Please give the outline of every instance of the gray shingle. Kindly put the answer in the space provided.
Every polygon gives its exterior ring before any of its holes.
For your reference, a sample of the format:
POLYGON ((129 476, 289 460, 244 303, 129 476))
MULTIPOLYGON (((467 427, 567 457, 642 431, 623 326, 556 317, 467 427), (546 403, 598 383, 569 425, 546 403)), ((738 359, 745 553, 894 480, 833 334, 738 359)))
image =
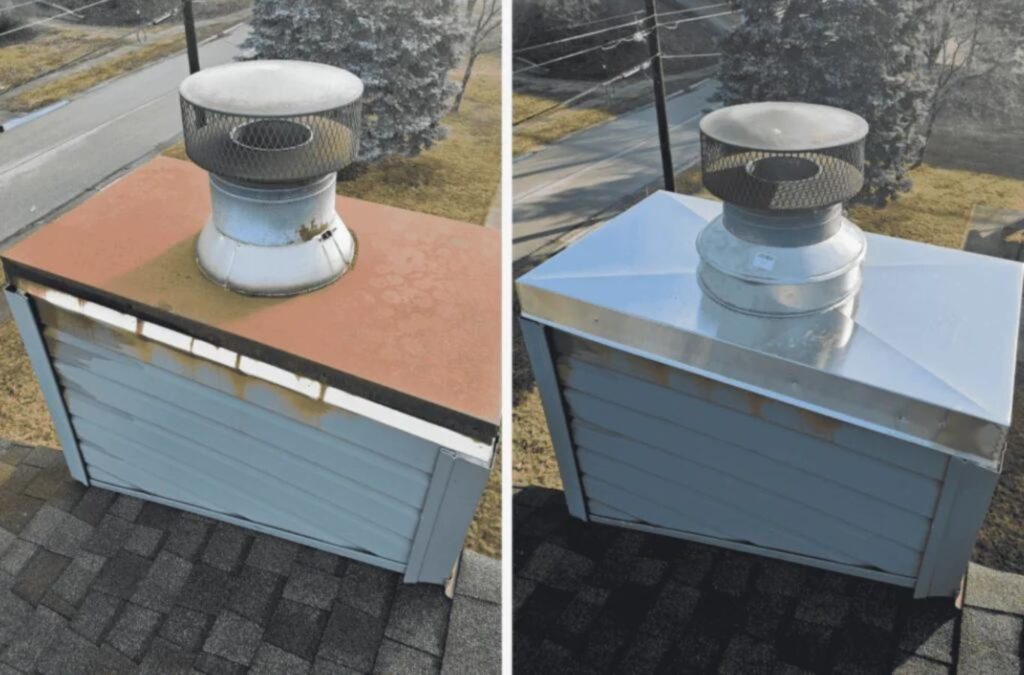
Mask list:
POLYGON ((82 551, 78 553, 51 588, 51 592, 72 605, 77 605, 85 596, 91 584, 102 568, 106 561, 103 557, 82 551))
POLYGON ((438 656, 442 654, 446 635, 451 604, 441 587, 423 584, 400 586, 396 592, 389 616, 385 631, 387 637, 424 652, 438 656))
POLYGON ((164 544, 164 550, 190 562, 194 562, 203 546, 208 534, 212 527, 206 520, 200 520, 191 514, 181 513, 169 529, 167 538, 164 544))
POLYGON ((1024 619, 1018 616, 1000 614, 970 607, 965 607, 961 627, 958 672, 969 673, 989 673, 1018 672, 1022 669, 1020 655, 1024 619))
POLYGON ((159 635, 168 641, 177 645, 190 652, 198 651, 208 628, 214 618, 210 615, 178 606, 172 609, 162 624, 159 635))
POLYGON ((122 546, 128 551, 147 558, 153 557, 157 551, 164 535, 163 531, 157 529, 134 523, 128 537, 122 546))
POLYGON ((146 654, 138 671, 138 675, 189 675, 192 671, 192 665, 195 659, 195 654, 189 652, 176 645, 157 637, 146 654))
POLYGON ((113 620, 124 601, 97 591, 91 591, 85 598, 71 622, 71 629, 93 642, 98 642, 113 620))
POLYGON ((273 536, 262 534, 256 534, 245 564, 253 567, 280 575, 287 576, 298 553, 299 545, 273 536))
POLYGON ((154 635, 161 619, 161 615, 157 612, 128 603, 121 615, 107 636, 106 642, 123 654, 136 661, 142 657, 149 642, 154 635))
POLYGON ((282 650, 272 645, 264 643, 259 648, 254 657, 252 666, 248 675, 306 675, 311 670, 311 664, 295 655, 282 650))
POLYGON ((442 673, 501 673, 501 611, 499 605, 463 596, 456 596, 453 602, 450 621, 442 665, 442 673))
POLYGON ((567 591, 574 591, 581 587, 595 566, 594 562, 588 558, 560 546, 544 542, 534 551, 520 574, 525 577, 543 583, 548 586, 567 591))
POLYGON ((108 558, 116 554, 130 534, 132 527, 131 523, 117 516, 108 513, 102 519, 99 525, 95 527, 90 538, 82 545, 85 550, 108 558))
POLYGON ((36 544, 19 539, 8 546, 7 551, 0 558, 0 571, 1 571, 13 576, 17 576, 35 553, 38 547, 36 544))
POLYGON ((261 641, 263 630, 259 625, 233 613, 225 611, 218 616, 203 647, 204 651, 241 665, 249 665, 261 641))
POLYGON ((264 641, 298 656, 307 661, 313 661, 328 618, 328 613, 302 603, 281 599, 268 623, 264 637, 264 641))
POLYGON ((241 562, 251 535, 241 528, 227 523, 218 523, 203 554, 202 559, 204 563, 228 572, 233 571, 241 562))
POLYGON ((32 671, 37 661, 53 640, 60 634, 67 624, 66 620, 58 614, 45 607, 39 606, 17 633, 15 637, 0 656, 0 661, 22 671, 32 671))
POLYGON ((54 583, 58 580, 70 563, 71 559, 38 547, 30 560, 23 567, 17 578, 12 590, 19 597, 34 605, 38 603, 54 583))
POLYGON ((72 512, 75 517, 95 527, 99 525, 116 498, 116 493, 99 488, 94 487, 87 490, 72 512))
POLYGON ((384 619, 339 602, 335 606, 323 634, 317 657, 328 660, 359 671, 366 672, 372 668, 378 647, 384 632, 384 619))
POLYGON ((141 581, 131 599, 133 603, 153 610, 166 613, 170 610, 176 598, 190 576, 192 564, 170 553, 161 552, 150 567, 146 575, 141 581))
POLYGON ((53 449, 42 446, 36 446, 26 455, 22 461, 25 464, 41 468, 46 468, 55 465, 61 458, 60 453, 53 449))
POLYGON ((144 503, 142 500, 132 496, 120 494, 109 509, 109 513, 132 523, 140 512, 144 503))
POLYGON ((146 575, 151 565, 151 561, 140 556, 121 550, 108 559, 104 565, 94 583, 94 589, 126 600, 130 599, 135 592, 139 584, 146 575))
POLYGON ((38 671, 43 675, 91 675, 98 671, 93 670, 98 654, 99 649, 92 643, 68 628, 63 628, 40 656, 36 664, 38 671))
POLYGON ((177 604, 196 611, 213 614, 219 613, 233 595, 235 587, 234 578, 224 571, 202 564, 196 564, 178 597, 177 604))
POLYGON ((338 601, 356 608, 374 617, 383 618, 390 603, 399 577, 394 573, 358 562, 351 562, 347 567, 345 575, 342 579, 337 597, 338 601))
POLYGON ((21 539, 43 546, 56 530, 59 524, 67 517, 65 513, 48 504, 44 504, 20 534, 21 539))
POLYGON ((411 673, 426 675, 440 672, 440 659, 436 656, 420 651, 409 646, 386 639, 382 643, 376 659, 373 671, 374 675, 405 675, 411 673))
POLYGON ((31 605, 8 591, 0 590, 0 649, 15 639, 16 635, 31 618, 33 614, 33 609, 31 605))
POLYGON ((245 566, 236 577, 235 590, 228 604, 229 608, 236 613, 261 625, 265 625, 281 592, 285 580, 276 574, 252 567, 245 566))
POLYGON ((284 588, 283 594, 285 598, 310 605, 328 611, 331 607, 340 587, 340 580, 336 577, 302 566, 295 566, 284 588))
POLYGON ((491 602, 499 603, 501 599, 501 562, 467 549, 463 552, 459 568, 456 584, 456 593, 491 602))

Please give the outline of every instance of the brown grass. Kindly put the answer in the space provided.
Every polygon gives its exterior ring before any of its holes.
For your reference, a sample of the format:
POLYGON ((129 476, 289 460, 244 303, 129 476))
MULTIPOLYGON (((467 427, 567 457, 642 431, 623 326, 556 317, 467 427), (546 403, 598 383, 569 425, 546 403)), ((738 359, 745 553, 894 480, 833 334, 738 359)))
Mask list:
POLYGON ((13 321, 0 322, 0 438, 28 444, 36 444, 59 447, 42 395, 13 321))
MULTIPOLYGON (((86 68, 30 89, 11 98, 4 106, 13 111, 30 111, 67 98, 87 90, 101 83, 137 69, 151 62, 184 50, 185 40, 183 35, 177 35, 141 47, 125 54, 108 59, 90 68, 86 68)), ((237 23, 237 21, 223 21, 197 29, 198 40, 203 40, 237 23)), ((66 55, 61 61, 68 61, 66 55)))
POLYGON ((372 164, 354 178, 339 183, 339 193, 357 198, 474 223, 483 224, 501 180, 501 110, 500 61, 497 56, 488 54, 478 59, 459 112, 449 114, 444 121, 449 130, 449 137, 416 157, 392 157, 372 164))
POLYGON ((111 38, 71 28, 54 28, 44 32, 30 40, 0 47, 0 92, 6 91, 29 81, 93 50, 98 48, 111 38))
MULTIPOLYGON (((596 108, 577 107, 557 110, 513 129, 513 156, 527 153, 582 129, 601 123, 615 116, 612 111, 596 108)), ((516 93, 513 97, 513 122, 524 119, 556 103, 555 100, 536 95, 516 93)))

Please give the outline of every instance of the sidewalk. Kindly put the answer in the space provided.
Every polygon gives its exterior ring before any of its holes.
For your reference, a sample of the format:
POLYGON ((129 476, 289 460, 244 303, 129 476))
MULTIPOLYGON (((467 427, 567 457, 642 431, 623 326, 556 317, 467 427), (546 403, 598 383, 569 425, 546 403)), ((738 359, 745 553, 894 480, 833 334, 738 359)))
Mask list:
POLYGON ((72 482, 58 451, 0 442, 0 673, 37 672, 54 675, 134 673, 380 673, 499 673, 501 659, 500 562, 468 551, 464 553, 453 601, 438 586, 401 584, 401 575, 203 517, 72 482))
MULTIPOLYGON (((649 106, 570 135, 559 141, 517 159, 513 164, 513 261, 524 258, 657 180, 663 175, 654 108, 649 106)), ((698 122, 704 110, 716 106, 710 99, 717 90, 716 80, 706 80, 690 91, 670 98, 668 108, 674 166, 677 171, 697 161, 699 157, 698 122)))

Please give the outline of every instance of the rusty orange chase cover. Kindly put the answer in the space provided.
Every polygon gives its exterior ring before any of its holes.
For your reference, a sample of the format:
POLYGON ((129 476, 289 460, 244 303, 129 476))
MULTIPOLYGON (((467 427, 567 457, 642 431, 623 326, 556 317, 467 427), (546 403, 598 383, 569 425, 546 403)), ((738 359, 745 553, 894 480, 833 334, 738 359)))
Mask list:
POLYGON ((483 438, 496 430, 500 412, 500 237, 497 230, 345 197, 338 199, 338 212, 359 241, 355 266, 336 282, 320 290, 287 298, 254 298, 231 292, 207 280, 196 265, 194 243, 211 210, 206 172, 187 162, 159 157, 124 177, 15 245, 1 256, 11 282, 22 278, 47 285, 236 350, 419 417, 483 438))

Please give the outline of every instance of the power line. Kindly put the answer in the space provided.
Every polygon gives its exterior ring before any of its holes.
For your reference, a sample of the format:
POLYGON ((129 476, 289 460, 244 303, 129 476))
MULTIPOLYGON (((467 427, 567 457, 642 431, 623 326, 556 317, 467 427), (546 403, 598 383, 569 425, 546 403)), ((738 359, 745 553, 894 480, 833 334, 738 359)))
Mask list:
POLYGON ((37 0, 28 0, 30 1, 20 3, 5 7, 0 7, 0 12, 12 10, 27 6, 36 4, 37 0))
POLYGON ((699 6, 686 9, 675 10, 668 12, 660 12, 656 15, 659 20, 664 17, 682 13, 691 13, 711 9, 715 9, 727 6, 731 6, 732 2, 719 2, 721 3, 699 6))
POLYGON ((635 66, 622 72, 617 75, 586 90, 569 98, 513 123, 513 128, 560 108, 566 107, 603 87, 605 87, 618 81, 632 76, 648 68, 655 57, 649 57, 635 66))
POLYGON ((575 24, 569 26, 566 30, 605 22, 623 18, 629 16, 634 16, 642 13, 642 10, 636 10, 634 11, 608 17, 601 18, 575 24))
POLYGON ((689 59, 721 56, 723 53, 718 52, 714 53, 683 54, 663 54, 662 59, 689 59))
POLYGON ((579 34, 540 44, 527 46, 512 52, 517 54, 542 48, 565 43, 604 33, 609 31, 618 30, 626 27, 641 28, 640 24, 647 20, 645 18, 585 33, 579 34))
POLYGON ((609 51, 624 43, 642 40, 648 34, 654 29, 648 29, 647 31, 639 32, 626 37, 611 40, 603 44, 587 48, 542 62, 529 65, 513 71, 513 75, 525 72, 561 61, 576 57, 588 53, 600 50, 605 51, 609 51))
POLYGON ((39 25, 51 22, 65 15, 78 13, 104 3, 112 1, 110 0, 96 0, 95 2, 72 10, 67 10, 45 19, 30 23, 11 29, 0 34, 1 37, 39 25))
POLYGON ((696 17, 680 19, 664 24, 658 24, 659 29, 674 30, 680 25, 693 22, 730 15, 739 13, 737 10, 723 12, 696 17))

